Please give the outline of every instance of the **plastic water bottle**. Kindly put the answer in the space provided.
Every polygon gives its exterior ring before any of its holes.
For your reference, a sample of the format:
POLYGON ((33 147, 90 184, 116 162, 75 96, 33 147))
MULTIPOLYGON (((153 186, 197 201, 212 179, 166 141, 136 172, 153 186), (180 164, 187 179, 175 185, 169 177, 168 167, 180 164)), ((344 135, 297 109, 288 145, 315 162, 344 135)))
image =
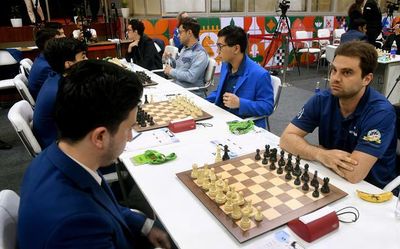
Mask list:
POLYGON ((397 49, 397 47, 393 44, 390 51, 390 58, 393 59, 396 57, 397 49))
POLYGON ((398 219, 400 219, 400 190, 399 193, 397 200, 395 211, 395 217, 398 219))
POLYGON ((319 80, 316 84, 315 91, 315 93, 319 93, 320 91, 320 83, 319 80))

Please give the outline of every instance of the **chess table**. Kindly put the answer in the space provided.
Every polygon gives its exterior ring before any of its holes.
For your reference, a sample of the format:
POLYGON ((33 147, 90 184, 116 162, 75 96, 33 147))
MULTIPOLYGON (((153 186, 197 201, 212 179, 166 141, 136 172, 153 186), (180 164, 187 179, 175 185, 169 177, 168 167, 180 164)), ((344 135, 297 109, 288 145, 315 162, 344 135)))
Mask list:
MULTIPOLYGON (((176 175, 216 218, 221 222, 232 235, 241 243, 285 224, 290 221, 303 215, 316 210, 326 205, 346 196, 347 194, 338 188, 330 184, 330 192, 326 194, 320 193, 319 197, 313 197, 312 193, 315 188, 310 186, 310 191, 302 191, 302 184, 298 186, 294 184, 294 176, 292 180, 285 180, 285 172, 279 175, 276 170, 269 170, 269 164, 263 165, 261 160, 255 161, 255 153, 247 155, 209 165, 210 168, 214 168, 216 175, 223 179, 228 179, 229 186, 234 186, 236 191, 242 191, 244 195, 245 200, 252 200, 253 212, 250 216, 254 216, 257 206, 261 206, 261 212, 264 216, 263 220, 258 222, 251 218, 251 223, 250 228, 246 230, 242 229, 239 225, 240 220, 235 220, 231 218, 229 213, 224 210, 224 205, 219 205, 210 198, 207 194, 191 177, 191 170, 182 172, 176 175)), ((318 178, 321 187, 324 181, 318 178)), ((309 173, 311 179, 313 175, 309 173)))

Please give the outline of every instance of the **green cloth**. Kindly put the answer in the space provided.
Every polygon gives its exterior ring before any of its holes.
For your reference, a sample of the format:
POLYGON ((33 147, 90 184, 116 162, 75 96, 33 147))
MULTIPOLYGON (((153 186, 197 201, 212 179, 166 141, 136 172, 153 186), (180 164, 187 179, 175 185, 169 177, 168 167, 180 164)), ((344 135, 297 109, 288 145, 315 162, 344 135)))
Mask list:
POLYGON ((153 150, 146 150, 144 154, 137 155, 131 158, 131 159, 135 165, 150 164, 162 164, 169 161, 176 159, 176 157, 177 157, 175 153, 172 153, 166 156, 163 154, 157 151, 153 150))
POLYGON ((254 122, 251 120, 247 120, 249 121, 233 121, 227 122, 230 131, 234 134, 245 134, 252 130, 254 130, 254 122))

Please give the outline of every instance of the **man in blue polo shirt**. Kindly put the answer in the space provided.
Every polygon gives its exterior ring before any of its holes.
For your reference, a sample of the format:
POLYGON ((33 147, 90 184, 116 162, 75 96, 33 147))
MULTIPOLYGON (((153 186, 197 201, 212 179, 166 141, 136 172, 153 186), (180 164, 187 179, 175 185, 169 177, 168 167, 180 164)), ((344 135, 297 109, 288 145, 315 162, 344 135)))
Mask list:
POLYGON ((396 132, 395 127, 396 116, 393 108, 386 98, 368 86, 373 78, 373 72, 377 66, 377 53, 374 47, 367 43, 359 41, 353 41, 340 45, 336 51, 330 75, 330 90, 324 91, 312 97, 304 106, 281 135, 280 147, 305 159, 318 161, 352 183, 356 183, 360 181, 365 180, 378 187, 382 188, 397 176, 395 157, 396 142, 396 132), (319 127, 319 146, 309 144, 304 138, 307 134, 312 132, 317 127, 319 127))

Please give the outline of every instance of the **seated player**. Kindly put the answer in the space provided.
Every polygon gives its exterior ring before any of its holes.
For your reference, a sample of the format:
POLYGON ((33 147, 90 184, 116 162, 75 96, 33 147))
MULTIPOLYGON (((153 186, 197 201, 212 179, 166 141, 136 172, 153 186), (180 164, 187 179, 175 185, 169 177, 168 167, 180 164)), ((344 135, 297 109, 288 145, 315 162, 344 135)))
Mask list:
POLYGON ((35 59, 32 66, 29 76, 28 83, 28 89, 32 96, 35 100, 44 82, 48 77, 48 76, 52 70, 50 66, 44 56, 43 53, 44 48, 48 40, 59 37, 60 33, 55 29, 49 28, 45 28, 38 31, 35 35, 35 42, 38 49, 40 53, 35 59))
POLYGON ((43 85, 37 97, 35 109, 33 116, 33 132, 43 150, 51 144, 57 139, 57 131, 53 115, 54 113, 55 103, 60 79, 65 71, 77 62, 87 59, 86 56, 87 46, 81 41, 71 38, 52 39, 48 42, 44 51, 44 55, 54 72, 50 73, 48 78, 43 85))
POLYGON ((304 106, 284 131, 280 140, 280 146, 284 149, 305 159, 318 161, 352 183, 356 183, 362 180, 366 181, 381 188, 396 177, 396 164, 395 160, 396 140, 396 133, 395 129, 396 119, 394 109, 387 99, 371 87, 369 85, 373 78, 373 72, 377 66, 377 53, 374 47, 367 43, 359 41, 352 41, 340 45, 336 50, 330 75, 330 90, 323 91, 313 96, 304 106), (309 144, 304 138, 307 134, 312 132, 317 126, 319 130, 319 146, 309 144))
MULTIPOLYGON (((196 19, 190 18, 184 18, 179 28, 180 37, 179 38, 184 47, 182 49, 175 62, 170 65, 167 64, 164 70, 164 73, 174 79, 177 84, 185 88, 192 87, 199 87, 204 86, 204 79, 205 73, 208 63, 208 55, 205 50, 201 45, 198 39, 199 39, 200 26, 196 19)), ((201 97, 205 97, 205 90, 192 91, 201 97)))
POLYGON ((130 19, 127 29, 127 33, 129 40, 132 40, 128 47, 128 50, 126 56, 126 60, 134 63, 149 70, 162 69, 162 63, 160 54, 158 53, 153 40, 144 33, 145 28, 143 23, 136 19, 130 19))
POLYGON ((355 41, 359 40, 360 41, 364 41, 368 42, 368 39, 366 35, 366 21, 363 19, 364 18, 354 19, 352 28, 348 30, 341 36, 340 42, 343 43, 350 41, 355 41))
POLYGON ((144 89, 135 74, 111 63, 99 60, 80 62, 73 66, 66 76, 61 80, 55 108, 55 118, 60 137, 59 141, 53 143, 32 161, 25 174, 22 182, 18 224, 18 244, 20 249, 55 248, 145 248, 137 243, 147 238, 156 247, 170 249, 170 243, 166 234, 153 225, 154 221, 141 214, 119 205, 98 169, 114 162, 123 150, 127 141, 133 139, 131 130, 136 121, 137 108, 144 89))
POLYGON ((81 41, 90 42, 97 42, 97 33, 95 29, 91 28, 88 22, 88 20, 81 18, 77 18, 76 20, 76 24, 77 28, 78 29, 74 30, 72 34, 73 38, 77 39, 81 41))
POLYGON ((180 41, 180 37, 179 28, 181 24, 182 20, 182 19, 190 17, 186 11, 183 11, 179 13, 176 19, 178 20, 177 26, 174 30, 173 38, 174 46, 178 48, 179 52, 183 47, 183 46, 180 41))
MULTIPOLYGON (((207 100, 236 115, 243 118, 254 116, 270 115, 273 110, 274 101, 273 96, 273 90, 270 77, 269 72, 250 59, 245 53, 247 46, 247 36, 242 28, 234 26, 227 26, 218 32, 218 41, 217 43, 219 55, 223 61, 220 76, 220 82, 217 89, 208 95, 207 100)), ((260 119, 254 122, 257 126, 265 128, 266 126, 265 119, 260 119)))
POLYGON ((400 54, 400 17, 397 17, 393 19, 392 24, 392 28, 390 29, 391 33, 389 33, 385 42, 382 48, 383 50, 390 51, 395 40, 396 42, 396 46, 398 47, 397 52, 397 54, 400 54))
POLYGON ((65 32, 61 23, 57 22, 46 22, 44 27, 46 28, 55 29, 57 30, 59 34, 58 35, 57 37, 59 38, 66 37, 65 34, 65 32))

